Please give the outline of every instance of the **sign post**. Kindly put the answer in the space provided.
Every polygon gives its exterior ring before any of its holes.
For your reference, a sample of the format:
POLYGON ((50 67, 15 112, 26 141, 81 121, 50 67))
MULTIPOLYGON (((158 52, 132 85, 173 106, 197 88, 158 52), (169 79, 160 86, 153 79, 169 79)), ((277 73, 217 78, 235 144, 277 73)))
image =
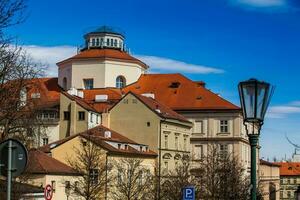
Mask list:
POLYGON ((27 151, 24 145, 17 140, 13 139, 9 139, 0 143, 0 175, 8 177, 7 178, 7 200, 11 200, 11 185, 12 177, 16 177, 23 173, 27 164, 27 158, 28 156, 27 151))
POLYGON ((195 187, 193 186, 190 186, 183 188, 183 200, 195 200, 195 187))

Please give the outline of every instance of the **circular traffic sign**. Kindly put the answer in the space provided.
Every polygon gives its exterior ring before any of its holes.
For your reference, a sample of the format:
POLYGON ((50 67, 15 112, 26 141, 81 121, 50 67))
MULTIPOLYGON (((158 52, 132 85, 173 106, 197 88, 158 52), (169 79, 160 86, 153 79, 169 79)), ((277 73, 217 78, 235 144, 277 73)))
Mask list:
POLYGON ((16 177, 22 174, 23 173, 25 169, 27 164, 28 154, 26 148, 20 141, 13 139, 8 139, 0 143, 0 175, 7 176, 8 170, 9 152, 11 149, 11 173, 12 177, 16 177))
POLYGON ((51 185, 48 184, 48 186, 47 184, 44 190, 44 194, 45 200, 51 200, 53 195, 53 191, 51 185))

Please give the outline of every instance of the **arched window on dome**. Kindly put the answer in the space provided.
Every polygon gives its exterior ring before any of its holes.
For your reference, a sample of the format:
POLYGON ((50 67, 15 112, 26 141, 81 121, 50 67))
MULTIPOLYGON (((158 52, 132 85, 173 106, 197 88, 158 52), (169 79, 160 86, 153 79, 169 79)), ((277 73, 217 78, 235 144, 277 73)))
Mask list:
POLYGON ((63 89, 66 90, 67 90, 67 78, 65 76, 63 79, 63 89))
POLYGON ((121 88, 125 87, 126 83, 126 81, 125 77, 122 76, 118 76, 116 79, 116 86, 117 88, 121 88))

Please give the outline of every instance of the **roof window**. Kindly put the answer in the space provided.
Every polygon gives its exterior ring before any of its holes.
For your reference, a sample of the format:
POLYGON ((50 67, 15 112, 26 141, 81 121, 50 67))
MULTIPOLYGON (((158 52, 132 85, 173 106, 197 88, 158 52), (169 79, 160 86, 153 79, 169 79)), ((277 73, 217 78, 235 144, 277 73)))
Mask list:
POLYGON ((180 86, 180 82, 172 82, 169 87, 172 88, 178 88, 180 86))

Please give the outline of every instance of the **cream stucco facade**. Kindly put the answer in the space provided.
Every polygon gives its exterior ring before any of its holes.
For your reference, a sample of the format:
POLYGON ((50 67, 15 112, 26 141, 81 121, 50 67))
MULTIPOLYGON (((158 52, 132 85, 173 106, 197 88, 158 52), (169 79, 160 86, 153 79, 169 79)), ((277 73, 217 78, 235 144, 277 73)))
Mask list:
POLYGON ((68 136, 82 132, 94 127, 100 124, 101 122, 101 115, 98 113, 91 111, 88 110, 79 105, 76 101, 71 99, 65 95, 66 94, 61 93, 60 98, 60 112, 59 133, 59 138, 62 139, 68 136), (79 115, 85 116, 81 119, 79 115), (69 118, 65 116, 69 114, 69 118))
POLYGON ((280 169, 279 165, 272 164, 265 161, 261 161, 259 167, 259 181, 260 187, 262 194, 263 199, 266 200, 279 200, 280 198, 280 169))
POLYGON ((148 107, 132 94, 128 94, 111 109, 107 117, 109 118, 109 127, 114 130, 122 132, 127 137, 140 143, 145 143, 159 155, 158 161, 161 171, 171 170, 175 168, 175 164, 185 155, 190 155, 190 138, 192 125, 190 123, 169 119, 164 119, 148 107))
POLYGON ((53 194, 52 199, 55 200, 82 200, 84 199, 80 197, 75 195, 76 194, 71 194, 67 196, 66 191, 66 182, 70 182, 70 184, 74 184, 75 181, 78 181, 79 177, 78 176, 64 175, 63 175, 62 175, 40 174, 42 175, 31 175, 27 182, 29 184, 31 184, 40 187, 40 186, 44 187, 47 185, 51 185, 51 186, 53 190, 53 194))
MULTIPOLYGON (((183 111, 178 113, 180 113, 192 122, 193 122, 193 126, 191 138, 191 142, 192 156, 194 160, 200 159, 207 154, 208 149, 210 145, 218 145, 220 151, 224 151, 238 158, 243 167, 246 172, 250 172, 250 146, 244 125, 243 124, 243 119, 241 113, 237 112, 200 112, 202 111, 190 112, 189 111, 183 112, 183 111)), ((257 156, 257 162, 258 160, 258 154, 257 156)))
POLYGON ((86 89, 84 85, 84 80, 88 79, 93 80, 93 88, 116 87, 116 80, 118 76, 124 77, 127 85, 137 81, 141 74, 144 74, 146 71, 144 67, 138 64, 124 61, 103 60, 97 59, 81 59, 83 60, 70 61, 60 64, 58 70, 58 84, 63 88, 67 90, 71 88, 86 89), (64 82, 64 81, 66 81, 66 87, 64 82))
MULTIPOLYGON (((150 173, 154 174, 156 166, 156 156, 132 155, 124 153, 120 154, 115 154, 106 150, 99 146, 97 146, 97 150, 101 151, 102 157, 99 161, 103 165, 112 166, 112 169, 107 172, 107 177, 115 177, 117 172, 114 167, 115 163, 122 162, 122 159, 126 159, 130 158, 135 159, 139 159, 142 161, 140 167, 147 169, 150 173)), ((79 136, 77 136, 64 143, 52 148, 51 153, 52 157, 70 166, 69 160, 76 161, 78 150, 80 151, 82 147, 81 141, 82 139, 87 140, 79 136)), ((113 182, 118 180, 112 180, 107 183, 107 200, 113 200, 111 196, 110 192, 114 190, 114 185, 117 185, 113 182)), ((105 195, 100 197, 98 199, 105 199, 105 195)), ((103 190, 103 195, 105 192, 103 190)))

